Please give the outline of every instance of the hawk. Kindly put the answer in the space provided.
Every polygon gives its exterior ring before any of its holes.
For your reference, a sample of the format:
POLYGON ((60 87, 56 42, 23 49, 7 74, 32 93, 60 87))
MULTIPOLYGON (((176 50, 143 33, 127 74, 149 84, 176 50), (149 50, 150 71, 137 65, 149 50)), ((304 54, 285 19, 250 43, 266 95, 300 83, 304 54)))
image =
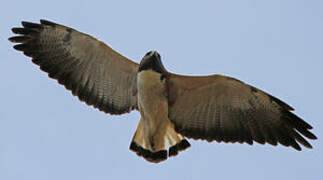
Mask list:
POLYGON ((104 43, 88 35, 68 27, 45 20, 40 20, 40 24, 28 22, 22 22, 22 27, 12 28, 12 32, 20 35, 9 38, 10 42, 19 43, 14 45, 14 49, 21 51, 51 77, 63 85, 82 101, 106 113, 117 115, 136 110, 140 112, 141 117, 129 148, 138 155, 151 162, 160 162, 190 147, 189 143, 186 138, 200 139, 210 141, 253 144, 254 141, 263 144, 268 143, 272 145, 281 144, 285 146, 290 146, 300 151, 300 144, 308 148, 313 148, 305 138, 312 139, 317 139, 315 135, 309 131, 313 127, 292 112, 293 108, 277 98, 263 91, 236 79, 221 75, 197 76, 186 76, 168 72, 162 63, 160 55, 155 51, 148 52, 138 64, 123 56, 104 43))

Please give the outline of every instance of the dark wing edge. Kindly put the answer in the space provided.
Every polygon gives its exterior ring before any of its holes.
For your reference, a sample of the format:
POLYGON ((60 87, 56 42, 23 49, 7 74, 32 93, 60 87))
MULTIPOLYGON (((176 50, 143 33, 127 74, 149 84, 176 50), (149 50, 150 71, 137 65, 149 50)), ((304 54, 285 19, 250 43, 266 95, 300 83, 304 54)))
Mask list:
POLYGON ((309 131, 313 127, 292 112, 293 108, 282 101, 260 90, 233 78, 220 75, 204 76, 183 76, 170 73, 168 78, 169 100, 169 120, 174 123, 175 129, 177 132, 189 138, 206 140, 208 141, 227 142, 236 143, 234 142, 253 144, 253 141, 263 144, 268 143, 275 146, 279 143, 285 146, 291 146, 298 151, 302 150, 298 143, 308 148, 313 148, 302 135, 309 139, 318 139, 315 135, 309 131))
POLYGON ((137 93, 136 76, 139 65, 123 56, 102 42, 89 35, 79 32, 71 28, 45 20, 40 20, 40 24, 22 21, 22 27, 12 28, 12 32, 20 36, 9 37, 9 41, 20 44, 14 45, 14 49, 21 51, 27 56, 31 57, 33 63, 39 65, 40 69, 48 73, 48 76, 55 79, 67 89, 72 91, 72 94, 76 96, 87 104, 107 113, 114 114, 120 114, 129 112, 134 109, 138 109, 137 104, 137 93))

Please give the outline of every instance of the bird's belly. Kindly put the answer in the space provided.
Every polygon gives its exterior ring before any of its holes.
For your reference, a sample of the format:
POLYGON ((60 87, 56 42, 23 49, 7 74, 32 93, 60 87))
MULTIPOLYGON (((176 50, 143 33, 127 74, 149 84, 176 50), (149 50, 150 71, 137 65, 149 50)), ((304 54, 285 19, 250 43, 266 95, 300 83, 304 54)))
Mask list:
POLYGON ((154 124, 159 122, 156 122, 165 118, 163 117, 168 117, 168 103, 166 94, 166 90, 165 81, 161 81, 160 74, 150 70, 146 70, 139 73, 138 74, 137 80, 138 96, 138 100, 139 110, 144 120, 145 121, 149 124, 153 123, 154 124))

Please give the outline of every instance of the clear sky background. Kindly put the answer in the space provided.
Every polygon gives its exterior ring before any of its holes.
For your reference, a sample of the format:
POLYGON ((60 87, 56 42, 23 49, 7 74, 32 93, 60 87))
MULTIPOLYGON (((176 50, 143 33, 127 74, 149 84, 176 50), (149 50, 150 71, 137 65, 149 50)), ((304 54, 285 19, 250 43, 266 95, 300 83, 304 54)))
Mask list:
POLYGON ((172 0, 154 1, 68 1, 64 0, 46 1, 21 1, 1 0, 0 23, 0 99, 0 180, 63 180, 150 179, 270 179, 323 179, 323 121, 322 111, 323 93, 323 0, 273 0, 269 1, 249 0, 224 0, 176 1, 172 0), (124 55, 138 62, 148 50, 158 50, 167 69, 172 72, 195 75, 220 73, 234 77, 268 92, 286 102, 296 109, 295 113, 315 127, 313 131, 319 139, 310 142, 315 148, 311 150, 305 149, 300 152, 282 146, 234 144, 212 143, 190 140, 192 147, 177 156, 159 164, 151 164, 136 155, 128 149, 140 117, 138 112, 117 116, 107 115, 81 102, 62 86, 57 84, 21 53, 13 50, 12 45, 7 39, 13 35, 9 29, 19 25, 22 20, 39 22, 39 19, 46 19, 72 27, 100 39, 124 55))

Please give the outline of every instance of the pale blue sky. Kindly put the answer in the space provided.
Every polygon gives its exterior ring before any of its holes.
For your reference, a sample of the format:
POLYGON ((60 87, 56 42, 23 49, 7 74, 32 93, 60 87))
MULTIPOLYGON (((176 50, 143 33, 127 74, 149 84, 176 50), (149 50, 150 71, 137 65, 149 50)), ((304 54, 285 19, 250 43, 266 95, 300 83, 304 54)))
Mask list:
POLYGON ((18 1, 1 0, 0 42, 0 80, 1 84, 0 123, 0 180, 81 180, 126 179, 239 179, 319 179, 323 177, 322 113, 323 91, 323 0, 273 0, 269 1, 245 0, 158 1, 68 1, 18 1), (26 57, 13 49, 7 38, 11 36, 10 27, 20 26, 20 20, 37 21, 47 19, 72 27, 102 40, 124 55, 138 62, 147 51, 154 49, 160 52, 164 64, 169 71, 186 74, 207 74, 218 73, 230 75, 266 91, 290 104, 298 115, 314 126, 313 132, 318 136, 318 140, 310 142, 315 149, 300 152, 282 146, 233 144, 203 142, 190 140, 192 147, 177 156, 159 164, 151 164, 127 150, 139 119, 139 113, 135 112, 120 116, 113 116, 105 114, 80 102, 61 86, 51 79, 26 57))

